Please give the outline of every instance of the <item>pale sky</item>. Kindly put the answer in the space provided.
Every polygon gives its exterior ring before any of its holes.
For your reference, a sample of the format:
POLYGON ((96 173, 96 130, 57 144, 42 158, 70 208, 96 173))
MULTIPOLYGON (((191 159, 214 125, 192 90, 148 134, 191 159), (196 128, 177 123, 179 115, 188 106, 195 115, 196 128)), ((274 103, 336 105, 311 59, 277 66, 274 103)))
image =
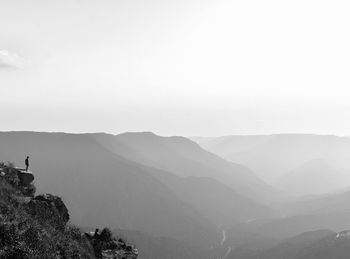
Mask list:
POLYGON ((350 1, 295 0, 291 1, 281 0, 221 0, 75 0, 0 0, 0 131, 17 130, 120 133, 127 131, 152 131, 160 135, 213 136, 233 134, 262 134, 291 132, 350 135, 350 1))

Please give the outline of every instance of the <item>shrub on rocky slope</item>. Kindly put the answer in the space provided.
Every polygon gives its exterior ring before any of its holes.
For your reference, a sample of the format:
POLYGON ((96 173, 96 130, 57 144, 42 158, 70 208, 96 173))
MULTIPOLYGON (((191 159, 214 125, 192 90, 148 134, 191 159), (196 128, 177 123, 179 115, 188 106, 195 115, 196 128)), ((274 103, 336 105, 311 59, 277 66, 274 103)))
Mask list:
POLYGON ((0 258, 34 258, 60 258, 64 259, 73 258, 137 258, 137 249, 130 250, 130 246, 118 244, 116 240, 111 236, 105 243, 103 239, 90 238, 86 235, 82 234, 78 228, 67 224, 69 217, 68 211, 61 198, 50 194, 39 195, 34 198, 35 188, 31 182, 22 180, 31 178, 21 175, 25 173, 11 165, 5 165, 0 162, 0 258), (111 244, 115 241, 114 245, 111 244))

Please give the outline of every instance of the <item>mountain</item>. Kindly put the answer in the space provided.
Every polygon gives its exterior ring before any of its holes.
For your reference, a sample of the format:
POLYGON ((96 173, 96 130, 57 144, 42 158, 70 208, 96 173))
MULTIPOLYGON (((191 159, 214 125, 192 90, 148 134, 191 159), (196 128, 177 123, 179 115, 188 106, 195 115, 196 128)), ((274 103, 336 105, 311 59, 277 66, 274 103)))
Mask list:
POLYGON ((229 258, 236 259, 313 259, 345 259, 349 258, 350 250, 350 231, 343 231, 336 233, 329 230, 317 230, 300 234, 292 238, 285 240, 273 247, 262 251, 244 251, 240 249, 231 254, 229 258))
POLYGON ((231 136, 211 137, 191 137, 190 139, 194 141, 206 149, 214 153, 226 158, 231 159, 229 158, 237 153, 240 153, 245 151, 249 151, 260 145, 264 144, 265 142, 269 140, 270 136, 268 135, 229 135, 231 136))
POLYGON ((250 221, 245 223, 239 224, 226 231, 226 245, 232 248, 230 255, 231 257, 236 259, 259 255, 261 251, 266 251, 273 248, 283 241, 305 232, 309 232, 324 229, 328 229, 332 231, 340 231, 347 228, 350 223, 350 210, 345 211, 329 212, 322 212, 310 214, 298 215, 272 219, 250 221), (235 254, 238 257, 234 257, 235 254))
POLYGON ((82 233, 80 229, 67 223, 70 218, 68 210, 61 198, 50 193, 43 194, 35 196, 35 186, 33 183, 34 177, 32 173, 22 169, 14 168, 12 164, 0 162, 0 258, 7 258, 35 259, 44 258, 65 258, 106 259, 111 258, 120 259, 125 258, 134 259, 138 259, 138 250, 132 245, 127 243, 121 239, 117 240, 109 229, 105 227, 100 233, 97 229, 94 234, 86 233, 82 233))
POLYGON ((187 203, 182 201, 164 184, 149 173, 147 168, 139 164, 130 161, 111 152, 97 143, 90 134, 38 133, 30 132, 8 132, 0 134, 0 157, 5 161, 13 161, 17 165, 21 165, 24 157, 30 154, 30 166, 35 173, 38 192, 54 192, 63 198, 71 213, 73 222, 82 226, 95 226, 108 225, 115 228, 132 229, 145 232, 155 236, 166 236, 200 246, 210 246, 219 242, 221 234, 213 224, 187 203))
MULTIPOLYGON (((268 218, 273 214, 271 209, 247 197, 223 183, 223 179, 236 179, 235 186, 241 186, 245 193, 249 192, 242 187, 256 182, 258 188, 270 190, 268 186, 254 176, 248 169, 228 162, 200 148, 196 143, 181 137, 164 138, 148 133, 114 135, 102 134, 76 134, 25 132, 0 132, 0 157, 6 161, 13 161, 19 167, 25 157, 30 154, 30 167, 35 173, 39 192, 54 192, 63 198, 72 215, 72 222, 85 227, 98 226, 102 223, 117 228, 141 232, 151 237, 156 247, 165 242, 169 249, 177 248, 179 255, 185 251, 199 251, 206 250, 211 247, 219 248, 223 230, 250 219, 268 218), (208 176, 222 180, 213 179, 208 176)), ((146 253, 152 253, 152 251, 140 251, 146 253)))
MULTIPOLYGON (((26 156, 30 155, 30 168, 34 173, 38 193, 54 192, 60 196, 69 209, 73 223, 90 228, 107 225, 115 229, 125 229, 120 233, 128 239, 134 240, 144 258, 215 258, 219 257, 232 258, 253 258, 261 252, 275 256, 284 252, 294 256, 292 246, 298 251, 301 243, 308 243, 307 247, 300 249, 298 256, 305 252, 310 256, 322 248, 314 245, 328 236, 318 239, 310 233, 298 236, 302 233, 324 229, 335 231, 347 229, 350 223, 350 193, 346 188, 341 192, 324 195, 309 196, 273 204, 273 210, 258 200, 271 201, 269 197, 281 194, 256 177, 247 167, 227 161, 212 153, 205 150, 192 141, 182 137, 161 137, 151 133, 128 133, 117 135, 103 134, 79 134, 24 132, 0 132, 0 159, 6 161, 12 161, 20 168, 26 156)), ((297 158, 291 158, 286 168, 292 168, 281 179, 293 186, 302 187, 297 196, 311 192, 301 179, 318 186, 310 186, 313 193, 335 188, 337 184, 321 178, 320 175, 330 176, 334 171, 343 172, 329 157, 311 158, 301 162, 301 154, 295 153, 297 158)), ((264 136, 251 139, 247 144, 245 153, 259 145, 266 145, 264 136)), ((242 149, 246 140, 239 142, 234 148, 242 149)), ((334 252, 327 238, 324 245, 334 252)), ((281 181, 281 185, 286 189, 291 187, 281 181)), ((344 245, 346 250, 348 245, 342 238, 344 245)), ((283 149, 281 153, 289 153, 283 149)), ((322 232, 314 232, 316 236, 322 232)), ((341 245, 335 247, 341 249, 341 245)))
POLYGON ((235 259, 295 259, 300 258, 302 252, 316 242, 326 237, 333 235, 335 232, 328 230, 314 230, 316 231, 305 232, 303 233, 283 241, 269 249, 261 250, 248 251, 242 248, 236 250, 231 254, 230 258, 235 259))
POLYGON ((288 216, 307 214, 332 212, 333 213, 346 211, 350 211, 350 191, 347 190, 343 192, 339 192, 321 195, 310 196, 302 197, 286 202, 281 203, 277 203, 273 205, 274 209, 280 213, 283 213, 288 216))
POLYGON ((211 259, 216 258, 215 254, 220 254, 220 251, 216 251, 215 249, 205 248, 200 247, 196 246, 192 246, 185 242, 167 237, 155 237, 151 236, 146 233, 138 231, 126 230, 122 230, 118 229, 114 231, 114 235, 122 238, 136 245, 139 251, 139 259, 200 259, 211 259))
MULTIPOLYGON (((275 135, 229 136, 214 138, 191 138, 199 143, 202 147, 230 161, 244 165, 253 170, 262 179, 271 184, 275 184, 279 179, 293 171, 300 171, 300 173, 305 173, 306 166, 309 162, 320 169, 326 163, 328 168, 326 173, 332 175, 337 172, 336 183, 332 183, 338 188, 350 185, 350 177, 348 172, 350 171, 350 138, 330 135, 296 134, 277 134, 275 135), (316 164, 317 160, 321 165, 316 164)), ((311 190, 314 181, 309 182, 305 182, 311 190)), ((326 192, 328 188, 316 190, 326 192)), ((317 172, 310 172, 311 176, 317 172)))
POLYGON ((161 171, 157 171, 153 170, 153 175, 162 182, 178 196, 181 200, 190 204, 202 215, 211 220, 215 225, 220 226, 225 229, 231 227, 236 224, 249 220, 256 219, 269 218, 275 214, 269 207, 262 205, 239 194, 232 189, 211 178, 199 177, 194 177, 194 176, 183 178, 177 177, 172 174, 166 174, 161 171))
POLYGON ((343 231, 327 236, 312 244, 300 252, 297 259, 345 259, 349 258, 350 250, 350 231, 343 231))
POLYGON ((340 231, 347 228, 350 223, 350 210, 343 210, 345 211, 329 212, 322 212, 296 215, 283 218, 279 218, 264 220, 258 220, 254 222, 248 222, 245 224, 240 224, 227 231, 227 239, 239 239, 243 237, 242 234, 248 236, 247 240, 252 236, 260 235, 267 238, 282 239, 289 238, 304 232, 312 231, 322 229, 329 229, 333 231, 340 231))
POLYGON ((313 159, 292 170, 288 173, 277 180, 275 185, 284 190, 290 194, 296 196, 300 196, 313 194, 317 194, 328 193, 337 190, 339 187, 339 182, 342 182, 342 177, 339 171, 328 164, 325 160, 321 159, 313 159))
POLYGON ((260 201, 269 201, 282 194, 255 176, 253 172, 247 168, 241 165, 227 161, 214 154, 207 151, 194 142, 184 137, 161 137, 149 132, 143 133, 126 133, 115 136, 106 134, 93 135, 94 139, 100 144, 115 154, 135 162, 152 167, 170 172, 178 176, 183 177, 194 176, 211 178, 233 189, 244 196, 260 201))

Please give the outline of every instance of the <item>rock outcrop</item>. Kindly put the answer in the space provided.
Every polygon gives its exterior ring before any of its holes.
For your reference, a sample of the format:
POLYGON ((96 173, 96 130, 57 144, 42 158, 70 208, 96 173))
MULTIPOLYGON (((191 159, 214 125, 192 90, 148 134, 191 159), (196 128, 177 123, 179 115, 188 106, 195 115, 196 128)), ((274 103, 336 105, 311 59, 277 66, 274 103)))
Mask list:
POLYGON ((125 259, 137 259, 138 255, 138 251, 134 246, 127 244, 121 239, 114 238, 110 230, 105 227, 100 234, 97 230, 92 234, 87 233, 82 234, 79 229, 68 224, 70 216, 67 208, 60 197, 50 194, 43 194, 35 196, 35 188, 33 184, 34 178, 33 174, 22 169, 0 163, 0 258, 51 258, 64 259, 72 258, 125 259))
POLYGON ((85 233, 85 235, 91 243, 93 247, 95 252, 95 257, 103 259, 137 259, 138 255, 138 251, 135 247, 131 245, 126 243, 122 238, 118 239, 114 238, 110 230, 106 228, 99 233, 98 229, 93 233, 85 233))
POLYGON ((20 190, 24 196, 28 196, 33 197, 35 192, 35 186, 33 185, 34 177, 33 173, 28 171, 28 172, 23 169, 15 167, 12 165, 5 165, 4 163, 0 163, 0 177, 3 177, 9 183, 13 186, 15 186, 17 190, 20 190))
POLYGON ((70 217, 67 208, 60 197, 49 194, 44 194, 36 196, 27 203, 27 211, 36 218, 36 216, 43 217, 57 226, 64 227, 68 222, 70 217))
POLYGON ((17 175, 19 179, 21 185, 29 185, 34 181, 34 177, 33 173, 29 171, 25 171, 24 169, 15 168, 16 170, 17 175))

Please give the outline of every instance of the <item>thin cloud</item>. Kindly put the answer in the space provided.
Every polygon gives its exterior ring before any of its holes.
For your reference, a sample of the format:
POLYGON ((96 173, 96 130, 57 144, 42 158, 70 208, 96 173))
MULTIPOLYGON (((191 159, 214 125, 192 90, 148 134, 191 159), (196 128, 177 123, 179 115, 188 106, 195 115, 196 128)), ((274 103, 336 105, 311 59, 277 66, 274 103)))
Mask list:
POLYGON ((9 51, 7 50, 0 50, 0 69, 22 68, 23 68, 25 64, 25 60, 17 54, 9 51))

